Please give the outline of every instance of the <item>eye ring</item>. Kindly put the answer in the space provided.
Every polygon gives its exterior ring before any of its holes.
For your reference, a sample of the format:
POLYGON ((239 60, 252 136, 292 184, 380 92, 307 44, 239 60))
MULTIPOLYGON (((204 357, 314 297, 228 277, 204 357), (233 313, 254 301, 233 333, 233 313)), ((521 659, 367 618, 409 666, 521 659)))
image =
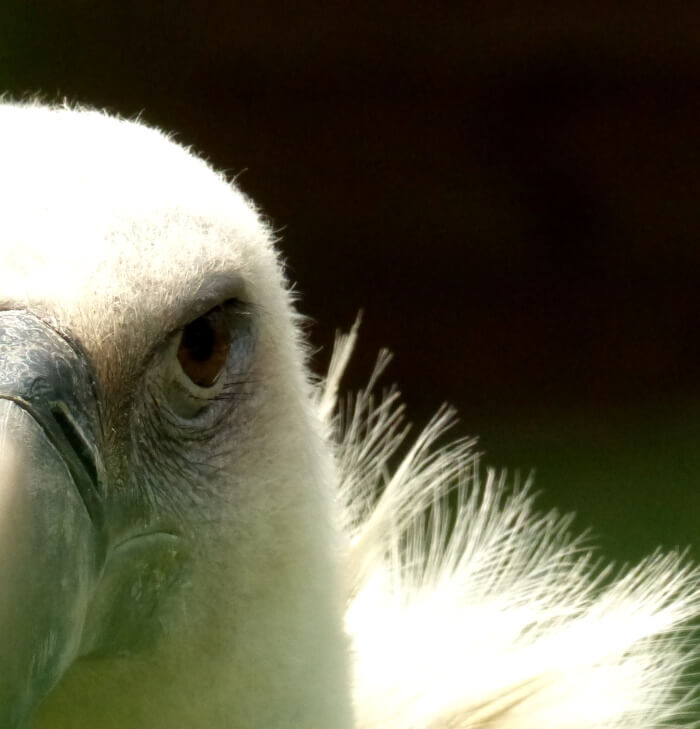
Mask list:
POLYGON ((192 384, 199 388, 208 389, 215 387, 225 369, 232 343, 229 317, 222 306, 217 306, 188 324, 182 329, 177 350, 177 359, 183 373, 192 384))

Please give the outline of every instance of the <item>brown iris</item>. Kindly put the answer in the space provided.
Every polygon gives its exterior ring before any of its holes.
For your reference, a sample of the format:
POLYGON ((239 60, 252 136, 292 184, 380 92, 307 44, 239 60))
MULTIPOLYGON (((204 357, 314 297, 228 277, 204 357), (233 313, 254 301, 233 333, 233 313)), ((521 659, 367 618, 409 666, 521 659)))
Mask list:
POLYGON ((202 388, 212 387, 217 381, 225 366, 231 344, 230 323, 222 307, 216 307, 187 325, 183 330, 177 354, 182 369, 192 382, 202 388))

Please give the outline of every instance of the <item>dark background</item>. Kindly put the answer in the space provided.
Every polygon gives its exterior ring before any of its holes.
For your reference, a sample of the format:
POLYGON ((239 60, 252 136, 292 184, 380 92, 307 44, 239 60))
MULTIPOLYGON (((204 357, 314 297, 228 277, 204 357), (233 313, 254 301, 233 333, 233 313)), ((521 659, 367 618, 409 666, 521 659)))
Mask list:
POLYGON ((577 511, 579 528, 591 526, 606 555, 625 561, 639 558, 655 547, 698 544, 700 455, 700 213, 700 7, 696 4, 595 2, 379 3, 264 3, 223 1, 94 3, 81 0, 4 2, 0 14, 0 86, 16 98, 31 92, 96 105, 164 127, 236 178, 280 230, 290 277, 303 295, 300 308, 315 320, 309 331, 319 372, 326 365, 335 326, 349 327, 360 307, 365 311, 360 348, 348 381, 354 387, 366 380, 379 347, 388 346, 397 354, 386 380, 398 382, 408 401, 410 419, 422 424, 443 401, 454 403, 462 414, 458 432, 478 434, 489 461, 525 475, 535 466, 542 505, 577 511))

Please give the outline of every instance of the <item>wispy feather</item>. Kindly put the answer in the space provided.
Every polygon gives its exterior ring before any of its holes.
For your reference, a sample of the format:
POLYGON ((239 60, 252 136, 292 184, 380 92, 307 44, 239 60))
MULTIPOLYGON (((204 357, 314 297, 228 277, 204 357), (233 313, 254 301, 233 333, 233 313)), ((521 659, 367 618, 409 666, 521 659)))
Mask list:
POLYGON ((391 390, 377 401, 372 391, 389 358, 382 352, 368 388, 335 408, 339 381, 357 336, 357 324, 348 335, 338 338, 325 391, 318 403, 335 436, 345 528, 350 540, 346 625, 353 645, 354 695, 358 729, 639 729, 689 725, 686 713, 694 696, 686 674, 694 655, 688 622, 700 609, 700 572, 680 554, 654 554, 635 567, 618 572, 600 562, 583 536, 571 536, 571 516, 536 511, 528 485, 509 487, 504 473, 482 467, 472 439, 438 446, 455 417, 444 408, 409 445, 399 392, 391 390))

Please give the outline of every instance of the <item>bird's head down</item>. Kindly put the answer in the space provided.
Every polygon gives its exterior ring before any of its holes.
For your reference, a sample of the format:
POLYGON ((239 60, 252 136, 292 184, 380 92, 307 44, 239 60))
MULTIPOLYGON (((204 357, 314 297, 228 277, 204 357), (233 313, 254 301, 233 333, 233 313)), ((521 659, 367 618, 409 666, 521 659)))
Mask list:
POLYGON ((290 299, 270 234, 251 202, 205 163, 155 130, 90 111, 0 105, 2 232, 0 236, 0 470, 0 727, 83 727, 346 727, 350 719, 338 558, 344 548, 334 515, 333 466, 315 411, 290 299))

